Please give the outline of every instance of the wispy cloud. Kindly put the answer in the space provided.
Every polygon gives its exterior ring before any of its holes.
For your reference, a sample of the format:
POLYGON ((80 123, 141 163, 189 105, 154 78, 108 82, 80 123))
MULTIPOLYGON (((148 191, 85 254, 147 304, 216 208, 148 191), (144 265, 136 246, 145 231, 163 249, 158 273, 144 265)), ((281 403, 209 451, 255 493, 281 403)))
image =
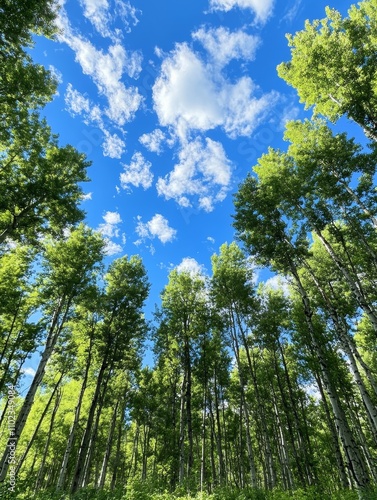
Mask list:
POLYGON ((74 31, 71 26, 64 9, 61 9, 57 23, 60 30, 59 40, 69 46, 75 53, 76 60, 80 65, 84 74, 89 76, 97 87, 99 96, 104 97, 107 102, 103 112, 115 125, 122 126, 127 122, 132 120, 142 101, 142 97, 136 87, 131 86, 127 87, 122 81, 125 74, 132 78, 137 78, 141 70, 142 57, 139 51, 129 52, 118 42, 114 42, 109 48, 107 52, 101 49, 97 49, 90 41, 74 31))
POLYGON ((172 242, 176 236, 177 231, 169 226, 168 220, 160 214, 155 214, 149 222, 143 223, 140 217, 137 224, 136 231, 138 235, 142 240, 158 238, 162 243, 172 242))
POLYGON ((36 373, 35 369, 34 369, 31 367, 26 367, 21 369, 22 373, 27 376, 34 377, 36 373))
POLYGON ((151 163, 145 159, 143 155, 139 152, 135 152, 132 157, 130 164, 122 164, 124 168, 124 172, 120 173, 120 179, 121 187, 126 190, 130 190, 130 184, 136 187, 142 186, 145 190, 151 187, 153 180, 153 174, 151 171, 151 163))
POLYGON ((69 83, 65 95, 66 108, 71 115, 80 115, 83 117, 84 123, 95 125, 101 130, 103 134, 102 143, 103 155, 119 159, 125 151, 126 145, 124 140, 119 137, 116 133, 110 133, 105 126, 103 113, 98 105, 96 105, 78 91, 69 83))
POLYGON ((298 13, 300 9, 302 2, 302 0, 294 0, 294 2, 292 6, 288 7, 287 8, 285 15, 281 18, 280 22, 285 22, 290 23, 294 20, 298 13))
POLYGON ((107 156, 111 158, 115 158, 120 159, 123 154, 125 150, 125 143, 116 133, 112 134, 105 130, 105 139, 102 146, 103 148, 103 152, 104 156, 107 156))
POLYGON ((82 195, 82 201, 87 201, 92 199, 92 192, 88 192, 90 193, 86 193, 82 195))
POLYGON ((241 30, 232 32, 228 29, 223 27, 207 29, 203 27, 193 34, 193 39, 201 42, 211 58, 211 63, 216 65, 221 69, 234 59, 253 60, 255 56, 256 50, 260 43, 259 37, 250 35, 241 30))
POLYGON ((247 9, 254 11, 257 21, 265 22, 272 13, 273 10, 274 0, 210 0, 210 7, 212 10, 229 11, 234 8, 247 9))
POLYGON ((122 37, 123 32, 129 32, 132 26, 135 26, 138 22, 139 11, 128 2, 121 0, 115 0, 114 2, 106 0, 80 0, 80 4, 82 5, 84 15, 93 25, 99 34, 103 37, 108 37, 114 40, 118 39, 122 37), (122 28, 116 27, 116 19, 120 20, 122 28))

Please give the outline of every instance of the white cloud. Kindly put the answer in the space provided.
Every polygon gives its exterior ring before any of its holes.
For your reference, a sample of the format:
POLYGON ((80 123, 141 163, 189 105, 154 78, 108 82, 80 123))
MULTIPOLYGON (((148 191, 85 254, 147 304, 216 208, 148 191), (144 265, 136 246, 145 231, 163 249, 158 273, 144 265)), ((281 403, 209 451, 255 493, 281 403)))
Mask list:
POLYGON ((284 22, 290 23, 294 20, 298 13, 302 3, 302 0, 295 0, 294 4, 286 11, 285 15, 281 18, 280 22, 286 21, 284 22))
POLYGON ((300 113, 299 107, 295 106, 291 106, 284 109, 283 112, 282 116, 280 120, 280 126, 281 130, 284 130, 287 122, 293 120, 297 119, 300 113))
MULTIPOLYGON (((216 65, 206 64, 185 43, 176 45, 176 49, 166 57, 161 66, 161 74, 156 80, 153 89, 154 106, 161 125, 166 126, 173 126, 181 140, 185 141, 189 133, 194 130, 204 132, 221 126, 227 134, 233 138, 241 135, 248 136, 259 124, 276 101, 277 94, 272 92, 257 98, 256 93, 260 93, 258 88, 249 77, 243 77, 234 83, 229 83, 216 65)), ((235 53, 233 48, 226 57, 235 53)))
POLYGON ((138 13, 137 9, 131 6, 130 3, 123 0, 116 0, 111 6, 107 0, 80 0, 83 10, 84 16, 90 21, 101 36, 110 38, 114 40, 122 38, 124 32, 130 32, 130 26, 135 26, 138 22, 138 13), (113 27, 117 19, 120 21, 121 29, 113 27))
POLYGON ((231 176, 231 164, 226 155, 221 144, 208 138, 204 145, 200 137, 195 140, 184 145, 179 153, 179 163, 175 165, 173 171, 163 178, 160 177, 157 182, 157 190, 159 195, 163 195, 167 199, 173 199, 180 205, 185 207, 190 206, 190 202, 187 196, 197 196, 200 206, 207 211, 211 211, 215 202, 223 200, 229 187, 231 176))
POLYGON ((122 189, 129 189, 129 183, 136 187, 142 186, 145 190, 152 186, 153 174, 150 169, 152 164, 144 158, 140 152, 135 152, 131 159, 131 163, 129 165, 123 164, 124 170, 120 175, 120 181, 122 189))
POLYGON ((103 50, 97 50, 90 41, 74 33, 65 12, 61 8, 57 23, 60 29, 59 40, 66 43, 75 52, 76 60, 81 66, 83 73, 91 77, 98 89, 99 94, 107 100, 108 105, 104 111, 108 117, 115 125, 120 126, 133 119, 135 112, 139 109, 142 99, 136 87, 126 87, 122 81, 124 73, 133 78, 137 78, 141 70, 141 62, 142 58, 139 52, 128 53, 119 42, 112 43, 106 54, 103 50))
POLYGON ((209 236, 208 238, 207 236, 207 240, 211 243, 214 244, 215 243, 215 239, 214 238, 209 236))
POLYGON ((103 151, 104 156, 108 156, 111 158, 115 158, 120 159, 125 150, 125 142, 116 134, 111 134, 107 131, 103 131, 105 132, 105 139, 102 145, 103 151))
POLYGON ((90 193, 84 193, 82 196, 82 201, 92 200, 90 199, 92 199, 92 192, 88 192, 90 193))
POLYGON ((210 7, 214 10, 226 11, 227 12, 234 8, 247 9, 254 11, 257 20, 264 22, 272 13, 274 2, 274 0, 210 0, 210 7))
POLYGON ((118 212, 114 212, 108 211, 103 217, 103 218, 107 224, 111 224, 114 225, 118 224, 122 222, 120 215, 118 212))
MULTIPOLYGON (((118 226, 122 221, 120 214, 117 212, 107 211, 103 217, 104 223, 102 223, 98 226, 97 231, 101 233, 104 238, 105 244, 104 253, 109 256, 115 255, 120 253, 123 251, 123 247, 120 244, 116 243, 109 238, 119 238, 119 230, 118 226)), ((123 243, 126 240, 122 236, 123 243)))
POLYGON ((31 367, 25 367, 27 368, 22 368, 22 370, 21 370, 23 374, 29 376, 34 377, 36 373, 35 369, 34 369, 31 367))
POLYGON ((259 37, 250 35, 240 30, 231 33, 227 28, 220 27, 209 29, 201 28, 193 34, 193 38, 200 41, 211 57, 215 65, 222 68, 232 60, 237 59, 251 60, 254 59, 256 50, 260 42, 259 37))
POLYGON ((62 74, 55 66, 51 65, 49 66, 49 70, 54 78, 55 78, 59 85, 60 84, 63 82, 63 76, 62 74))
POLYGON ((277 103, 278 93, 272 92, 264 95, 260 98, 253 97, 258 89, 249 77, 243 77, 234 85, 228 84, 223 87, 221 94, 221 99, 225 113, 223 126, 228 136, 234 138, 241 136, 250 136, 256 128, 266 117, 273 104, 277 103))
POLYGON ((136 231, 142 240, 147 239, 153 239, 157 237, 162 243, 171 242, 175 238, 177 231, 169 226, 168 220, 160 214, 155 214, 149 222, 145 223, 141 222, 140 217, 137 224, 136 231))
POLYGON ((65 102, 68 110, 72 115, 81 114, 86 113, 84 114, 89 114, 90 110, 90 100, 78 91, 69 83, 65 94, 65 102))
POLYGON ((115 255, 121 253, 123 250, 122 246, 114 242, 107 238, 105 238, 105 244, 104 253, 109 256, 115 255))
POLYGON ((162 145, 166 138, 164 133, 159 129, 155 129, 154 131, 148 134, 144 134, 139 138, 139 142, 145 146, 149 151, 159 154, 162 152, 162 145))
POLYGON ((161 124, 165 126, 175 125, 181 136, 185 137, 187 128, 206 131, 222 124, 223 119, 221 108, 217 98, 218 92, 210 73, 197 55, 192 52, 186 44, 179 44, 174 52, 163 61, 161 74, 157 79, 153 88, 154 105, 161 124))
POLYGON ((103 113, 99 107, 78 91, 69 83, 67 86, 65 97, 65 101, 68 111, 73 115, 82 115, 84 120, 87 125, 94 124, 103 132, 104 136, 102 144, 103 155, 113 158, 120 158, 125 151, 126 146, 124 141, 115 133, 112 134, 107 130, 103 120, 103 113))
POLYGON ((110 36, 110 31, 108 26, 110 21, 109 8, 109 4, 107 0, 81 0, 80 2, 84 10, 84 16, 89 19, 100 34, 104 37, 110 36))
POLYGON ((122 221, 119 212, 113 212, 109 211, 103 216, 104 222, 99 225, 98 230, 103 236, 108 238, 115 237, 119 237, 119 230, 118 226, 122 221))
POLYGON ((279 275, 275 275, 264 282, 265 286, 273 289, 274 290, 281 290, 286 297, 288 297, 290 293, 289 287, 290 285, 289 281, 284 277, 279 275))
POLYGON ((203 275, 205 270, 204 266, 203 265, 198 263, 194 258, 190 257, 186 257, 184 258, 183 258, 181 263, 177 266, 176 265, 176 270, 180 273, 184 272, 187 273, 191 274, 192 276, 199 275, 203 275))

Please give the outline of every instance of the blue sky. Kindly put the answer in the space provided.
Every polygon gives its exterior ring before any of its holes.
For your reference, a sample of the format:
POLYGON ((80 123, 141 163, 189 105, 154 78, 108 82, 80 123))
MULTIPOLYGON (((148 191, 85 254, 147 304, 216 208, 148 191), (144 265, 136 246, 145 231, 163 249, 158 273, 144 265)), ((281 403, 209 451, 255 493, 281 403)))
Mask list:
POLYGON ((210 257, 224 243, 234 240, 231 215, 233 211, 232 194, 268 146, 286 148, 282 140, 285 121, 306 116, 294 90, 277 77, 276 65, 289 59, 289 49, 285 35, 304 28, 305 19, 324 18, 327 4, 345 14, 351 3, 342 1, 302 0, 191 0, 182 1, 64 0, 57 20, 62 32, 55 42, 38 38, 32 58, 53 70, 59 80, 58 93, 44 111, 54 132, 59 134, 61 144, 69 143, 86 154, 93 163, 88 172, 91 182, 84 185, 86 195, 83 203, 88 225, 102 232, 107 239, 108 260, 127 254, 141 254, 152 285, 147 311, 152 312, 166 281, 169 271, 176 266, 210 273, 210 257))

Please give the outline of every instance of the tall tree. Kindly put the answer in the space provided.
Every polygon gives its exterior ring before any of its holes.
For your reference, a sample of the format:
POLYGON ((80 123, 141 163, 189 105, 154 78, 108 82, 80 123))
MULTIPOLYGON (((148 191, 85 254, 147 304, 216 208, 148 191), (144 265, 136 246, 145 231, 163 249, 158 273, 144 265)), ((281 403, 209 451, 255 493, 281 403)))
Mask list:
POLYGON ((377 141, 377 102, 376 85, 377 79, 376 60, 376 31, 377 7, 374 0, 364 0, 350 7, 347 17, 342 18, 341 14, 334 9, 326 8, 326 15, 325 19, 305 22, 305 29, 287 37, 291 52, 291 60, 278 66, 278 75, 296 89, 302 102, 308 107, 313 107, 315 112, 323 115, 333 122, 345 115, 360 125, 368 137, 377 141))
POLYGON ((146 323, 142 312, 142 308, 149 292, 149 285, 144 267, 140 258, 136 256, 128 257, 124 256, 111 264, 105 276, 106 287, 101 306, 101 321, 98 325, 96 344, 98 356, 98 369, 95 387, 83 435, 81 441, 71 486, 72 493, 85 486, 87 474, 90 466, 91 453, 96 433, 96 421, 98 422, 103 406, 103 402, 110 379, 119 370, 124 370, 134 365, 139 359, 141 346, 146 333, 146 323))
POLYGON ((8 238, 15 240, 24 240, 36 245, 41 234, 51 233, 55 235, 61 235, 64 228, 77 223, 83 219, 84 213, 79 207, 82 197, 82 189, 79 183, 88 181, 86 171, 90 163, 86 161, 85 156, 70 146, 59 147, 57 137, 51 134, 50 129, 44 121, 40 121, 37 115, 33 114, 25 118, 26 125, 13 129, 9 141, 1 143, 0 174, 0 244, 8 238))
MULTIPOLYGON (((46 324, 46 335, 44 349, 36 372, 22 406, 18 413, 14 431, 14 437, 16 442, 20 437, 33 403, 36 392, 42 381, 47 363, 52 355, 64 325, 72 311, 73 305, 86 290, 96 277, 95 272, 102 260, 104 243, 101 236, 81 224, 77 229, 73 230, 66 239, 47 243, 44 255, 44 272, 41 276, 40 291, 45 317, 50 319, 50 325, 46 324)), ((0 480, 4 481, 9 464, 7 460, 9 450, 5 450, 1 460, 0 473, 0 480)))

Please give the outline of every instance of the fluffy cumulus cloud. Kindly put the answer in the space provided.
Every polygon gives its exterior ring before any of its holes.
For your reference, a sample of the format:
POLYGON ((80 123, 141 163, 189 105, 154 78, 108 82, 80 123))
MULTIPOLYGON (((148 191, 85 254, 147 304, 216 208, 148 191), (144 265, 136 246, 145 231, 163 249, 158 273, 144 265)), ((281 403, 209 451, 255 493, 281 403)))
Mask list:
POLYGON ((164 133, 160 129, 156 129, 148 134, 144 134, 139 138, 139 142, 150 151, 159 154, 163 151, 163 145, 165 141, 166 137, 164 133))
MULTIPOLYGON (((258 97, 259 90, 253 82, 250 77, 243 77, 234 83, 228 82, 216 64, 207 64, 184 43, 176 46, 175 50, 166 57, 161 66, 161 74, 157 79, 153 88, 154 106, 161 125, 166 126, 173 126, 181 140, 185 140, 191 131, 197 131, 204 132, 220 126, 231 138, 242 135, 248 136, 259 124, 276 100, 276 94, 270 93, 258 97)), ((241 54, 239 45, 234 42, 227 55, 221 60, 222 64, 236 53, 241 54)))
POLYGON ((142 98, 136 87, 126 87, 122 80, 125 73, 132 78, 137 78, 141 70, 141 64, 142 58, 139 52, 129 52, 118 42, 114 42, 109 48, 107 52, 97 48, 88 40, 73 31, 64 10, 62 8, 57 24, 61 31, 59 37, 60 41, 66 43, 75 52, 76 60, 80 65, 84 74, 88 75, 93 81, 97 87, 99 94, 105 98, 108 103, 103 112, 115 125, 120 126, 131 120, 141 104, 142 98))
POLYGON ((107 211, 103 217, 104 222, 99 225, 97 231, 101 233, 104 238, 105 242, 105 248, 104 250, 105 254, 110 256, 115 255, 121 253, 123 249, 121 245, 111 240, 111 238, 119 238, 119 225, 122 221, 120 214, 117 212, 107 211))
POLYGON ((183 272, 191 274, 193 276, 199 275, 203 275, 205 270, 203 265, 198 263, 194 258, 191 257, 187 257, 182 259, 182 261, 176 268, 179 273, 183 272))
POLYGON ((149 222, 142 223, 140 216, 137 224, 136 231, 139 236, 142 240, 148 239, 152 239, 157 238, 163 243, 171 242, 175 238, 177 231, 169 226, 168 220, 160 214, 155 214, 149 222))
POLYGON ((191 204, 188 196, 194 196, 198 198, 199 206, 207 211, 211 211, 215 202, 223 200, 229 187, 231 179, 231 163, 227 158, 224 150, 221 144, 208 138, 203 142, 199 137, 197 139, 184 145, 179 153, 179 162, 174 167, 173 171, 168 174, 164 178, 160 177, 157 182, 157 190, 159 195, 163 196, 167 199, 174 199, 180 206, 187 207, 191 204))
POLYGON ((120 159, 125 150, 125 142, 116 134, 112 134, 107 131, 104 131, 105 135, 105 139, 102 145, 103 151, 104 156, 107 156, 111 158, 115 158, 120 159))
POLYGON ((100 224, 97 230, 105 237, 111 238, 112 237, 119 237, 119 230, 118 226, 122 221, 119 212, 114 212, 108 211, 103 217, 105 222, 100 224))
POLYGON ((260 42, 259 38, 248 34, 241 30, 233 32, 228 29, 223 27, 209 29, 201 28, 193 34, 193 38, 201 42, 211 58, 213 63, 221 68, 227 65, 231 60, 236 59, 250 60, 254 59, 256 50, 260 42))
POLYGON ((220 98, 224 109, 224 120, 223 127, 229 137, 234 138, 241 136, 250 136, 256 128, 266 117, 273 104, 277 103, 278 95, 274 92, 263 95, 259 98, 255 97, 257 89, 252 80, 248 77, 243 77, 235 84, 227 84, 223 87, 220 98))
POLYGON ((234 8, 247 9, 254 11, 257 20, 263 22, 267 20, 267 19, 272 13, 274 2, 274 0, 210 0, 210 7, 212 10, 229 11, 234 8))
POLYGON ((144 158, 140 152, 135 152, 131 160, 130 164, 123 164, 124 170, 120 175, 120 181, 122 189, 130 190, 130 184, 136 187, 142 186, 145 190, 152 186, 153 178, 153 174, 151 171, 151 163, 144 158))
POLYGON ((123 249, 123 247, 121 245, 114 242, 109 239, 106 239, 105 237, 105 242, 106 242, 104 250, 104 253, 109 256, 117 255, 118 254, 122 253, 123 249))
POLYGON ((161 125, 167 126, 172 125, 176 126, 178 131, 184 136, 188 128, 205 131, 222 124, 222 111, 218 99, 218 89, 210 73, 199 57, 185 43, 177 45, 174 51, 163 61, 161 74, 154 84, 153 92, 154 105, 161 125))

